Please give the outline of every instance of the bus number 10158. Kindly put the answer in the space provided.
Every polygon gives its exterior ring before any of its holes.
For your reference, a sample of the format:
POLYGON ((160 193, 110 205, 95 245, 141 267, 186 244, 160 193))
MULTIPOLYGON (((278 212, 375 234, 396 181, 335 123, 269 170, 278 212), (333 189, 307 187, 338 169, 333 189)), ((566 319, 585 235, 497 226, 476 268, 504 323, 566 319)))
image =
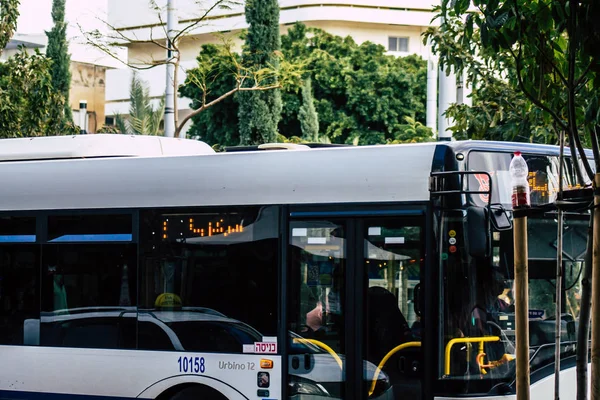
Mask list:
POLYGON ((195 374, 201 373, 201 374, 205 373, 205 361, 204 357, 179 357, 178 360, 179 372, 182 373, 197 373, 195 374))

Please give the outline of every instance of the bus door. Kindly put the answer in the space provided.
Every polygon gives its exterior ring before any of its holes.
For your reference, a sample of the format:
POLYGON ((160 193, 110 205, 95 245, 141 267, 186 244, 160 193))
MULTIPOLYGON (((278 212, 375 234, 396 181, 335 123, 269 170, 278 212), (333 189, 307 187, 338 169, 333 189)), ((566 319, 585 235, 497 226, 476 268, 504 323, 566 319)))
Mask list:
POLYGON ((367 214, 349 218, 318 218, 305 217, 291 220, 288 239, 288 328, 290 339, 288 346, 288 394, 290 398, 305 399, 317 396, 350 399, 416 399, 421 397, 421 324, 419 308, 415 303, 420 286, 425 244, 423 228, 424 215, 400 215, 396 214, 374 218, 367 214))
POLYGON ((362 231, 364 254, 363 265, 366 278, 366 314, 363 332, 366 344, 364 356, 367 361, 363 365, 367 386, 364 390, 370 398, 375 398, 386 389, 385 381, 378 374, 385 373, 393 399, 421 399, 422 360, 421 341, 422 336, 420 304, 421 275, 424 270, 425 252, 424 215, 376 219, 365 219, 362 231))

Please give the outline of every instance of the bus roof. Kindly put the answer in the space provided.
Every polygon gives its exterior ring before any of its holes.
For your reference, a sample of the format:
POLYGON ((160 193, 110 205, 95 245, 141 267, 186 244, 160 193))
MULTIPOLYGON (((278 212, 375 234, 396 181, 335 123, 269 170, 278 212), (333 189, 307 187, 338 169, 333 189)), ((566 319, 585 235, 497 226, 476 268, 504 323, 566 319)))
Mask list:
POLYGON ((327 203, 425 201, 429 198, 428 182, 436 143, 390 146, 322 148, 302 151, 282 150, 218 153, 196 156, 133 157, 5 162, 0 163, 0 211, 32 210, 125 208, 230 205, 307 204, 327 203))
POLYGON ((163 156, 211 154, 216 152, 206 143, 194 140, 176 139, 156 136, 134 135, 100 134, 84 135, 3 139, 0 142, 0 161, 20 161, 54 159, 146 156, 163 156))
MULTIPOLYGON (((450 149, 452 153, 480 150, 509 152, 519 150, 527 153, 558 154, 558 147, 516 143, 474 141, 392 145, 309 148, 284 147, 280 149, 239 151, 216 153, 206 143, 171 138, 115 135, 91 135, 87 136, 32 139, 39 144, 47 142, 86 143, 80 150, 71 149, 71 156, 38 158, 34 161, 11 161, 4 155, 4 162, 0 162, 0 211, 17 211, 198 206, 240 206, 247 205, 424 202, 429 200, 429 179, 434 161, 434 154, 438 146, 450 149), (97 141, 105 151, 90 147, 97 141)), ((0 149, 4 149, 5 143, 19 140, 26 148, 28 139, 0 140, 0 149)), ((15 147, 14 153, 25 152, 15 147)), ((60 149, 46 152, 58 154, 60 149)), ((9 154, 7 150, 0 150, 0 154, 9 154)))
MULTIPOLYGON (((560 147, 555 145, 519 142, 488 141, 484 140, 466 140, 464 141, 442 142, 446 144, 456 152, 480 151, 495 152, 513 152, 518 150, 526 154, 534 154, 558 156, 560 151, 560 147)), ((564 151, 565 156, 570 156, 571 154, 569 146, 565 146, 564 151)), ((591 149, 586 149, 586 155, 591 158, 593 157, 593 153, 591 149)))

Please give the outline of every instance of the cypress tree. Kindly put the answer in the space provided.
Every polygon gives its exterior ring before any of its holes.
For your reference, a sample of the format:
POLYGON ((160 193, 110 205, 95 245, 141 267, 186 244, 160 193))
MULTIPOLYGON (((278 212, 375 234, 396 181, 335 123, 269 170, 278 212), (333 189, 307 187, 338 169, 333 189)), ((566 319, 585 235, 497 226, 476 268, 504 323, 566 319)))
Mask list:
POLYGON ((54 25, 50 32, 46 32, 48 39, 48 44, 46 54, 53 62, 51 69, 52 85, 55 91, 61 94, 65 98, 64 115, 64 123, 72 123, 72 111, 69 99, 69 94, 71 82, 70 63, 70 56, 68 52, 68 44, 66 36, 67 25, 65 21, 65 6, 66 0, 53 0, 52 11, 51 13, 54 25))
MULTIPOLYGON (((280 50, 281 42, 279 28, 279 5, 277 0, 246 0, 245 13, 246 20, 249 25, 242 56, 243 65, 247 65, 257 70, 269 66, 277 66, 277 59, 274 53, 280 50)), ((281 117, 282 105, 280 89, 276 90, 240 92, 237 97, 239 104, 239 121, 240 143, 244 145, 275 142, 277 134, 277 127, 281 117)), ((267 86, 276 82, 261 82, 261 86, 267 86)))
POLYGON ((311 142, 317 142, 319 134, 319 125, 318 116, 314 104, 314 100, 312 92, 312 83, 310 77, 306 79, 302 88, 302 104, 299 109, 298 115, 298 119, 300 123, 302 132, 302 139, 311 142))

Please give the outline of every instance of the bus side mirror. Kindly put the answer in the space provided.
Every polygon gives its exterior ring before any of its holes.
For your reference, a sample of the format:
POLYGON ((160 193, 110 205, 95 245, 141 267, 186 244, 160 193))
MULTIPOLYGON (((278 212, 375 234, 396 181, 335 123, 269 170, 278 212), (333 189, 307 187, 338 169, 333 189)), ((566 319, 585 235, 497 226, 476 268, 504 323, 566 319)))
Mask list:
POLYGON ((478 258, 484 258, 489 257, 490 249, 491 246, 489 236, 490 234, 488 208, 472 206, 467 208, 467 235, 469 254, 471 257, 478 258))
POLYGON ((507 212, 502 205, 491 205, 491 222, 493 226, 496 231, 506 231, 512 229, 512 223, 509 217, 507 212))

